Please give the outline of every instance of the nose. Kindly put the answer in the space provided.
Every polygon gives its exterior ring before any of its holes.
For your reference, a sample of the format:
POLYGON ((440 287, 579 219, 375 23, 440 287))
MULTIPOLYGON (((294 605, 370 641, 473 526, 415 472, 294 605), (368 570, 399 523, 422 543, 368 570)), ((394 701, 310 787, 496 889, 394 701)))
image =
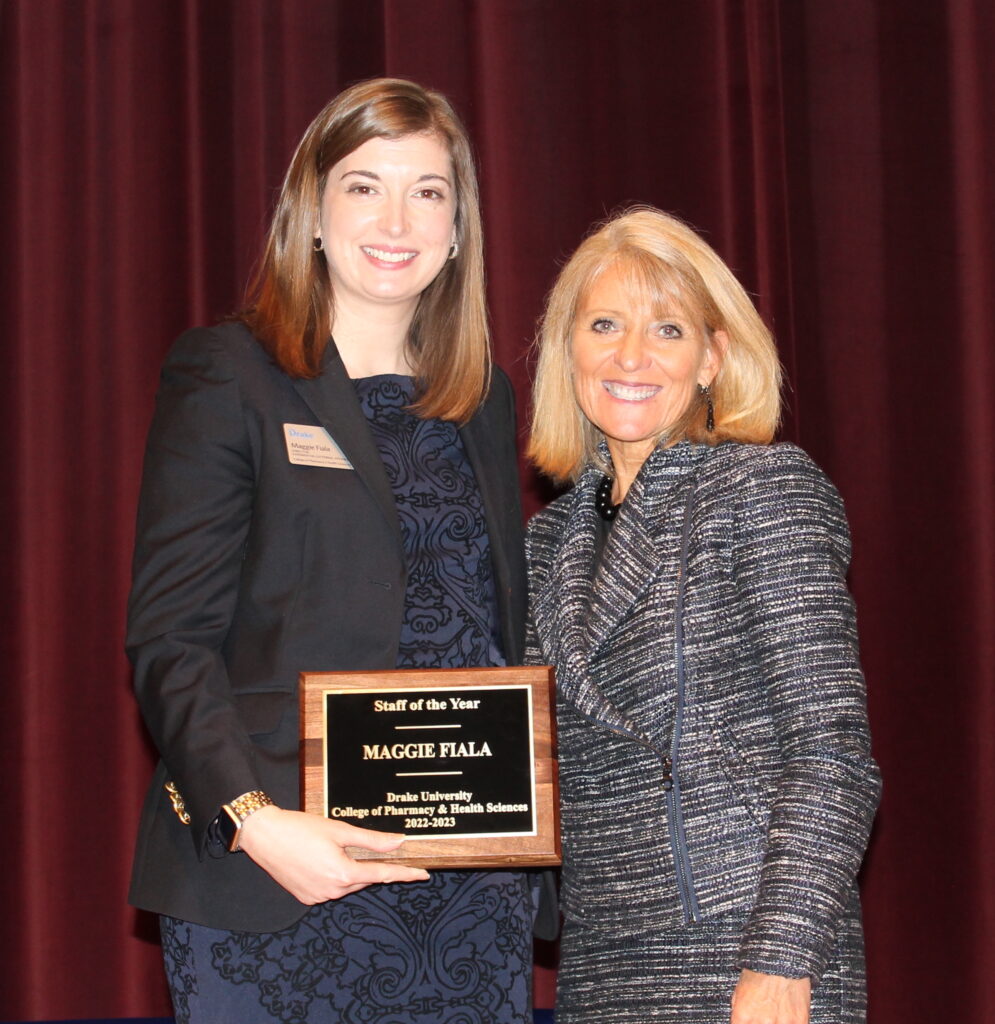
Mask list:
POLYGON ((385 234, 391 237, 401 237, 408 231, 407 212, 403 196, 386 196, 383 206, 380 225, 385 234))
POLYGON ((615 360, 620 369, 630 373, 643 368, 646 364, 646 349, 642 332, 630 328, 620 339, 615 352, 615 360))

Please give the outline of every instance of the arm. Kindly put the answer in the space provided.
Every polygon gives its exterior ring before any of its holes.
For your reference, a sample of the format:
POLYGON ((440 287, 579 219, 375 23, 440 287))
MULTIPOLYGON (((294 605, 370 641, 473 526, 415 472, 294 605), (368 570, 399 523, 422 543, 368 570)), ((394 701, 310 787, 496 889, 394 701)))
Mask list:
MULTIPOLYGON (((536 938, 546 941, 555 941, 560 934, 560 917, 557 882, 559 869, 547 869, 538 873, 539 889, 533 933, 536 938)), ((528 608, 526 621, 523 665, 543 665, 547 663, 543 658, 532 611, 534 588, 540 574, 531 539, 531 526, 526 534, 525 548, 528 571, 528 608)))
POLYGON ((550 650, 544 648, 544 644, 539 635, 536 623, 536 607, 541 593, 546 587, 552 564, 559 555, 558 539, 566 521, 553 504, 532 517, 526 527, 524 547, 528 586, 525 631, 524 665, 545 665, 551 663, 550 650))
MULTIPOLYGON (((235 612, 244 552, 252 521, 255 486, 254 464, 236 376, 218 336, 202 329, 182 335, 165 362, 145 459, 129 609, 127 647, 135 668, 136 693, 145 719, 173 782, 182 794, 191 817, 191 835, 201 858, 206 851, 208 827, 225 803, 246 792, 265 788, 258 776, 252 744, 233 695, 222 650, 235 612)), ((424 873, 382 864, 356 864, 341 851, 345 842, 385 851, 398 846, 399 838, 366 831, 276 808, 266 808, 248 818, 241 847, 304 903, 335 896, 372 881, 424 877, 424 873), (261 825, 281 821, 282 846, 261 825)))
POLYGON ((252 514, 254 475, 235 377, 210 331, 191 331, 181 337, 166 359, 146 451, 128 613, 127 650, 135 668, 136 691, 143 715, 173 781, 184 795, 196 844, 203 850, 207 827, 223 802, 261 786, 255 770, 249 738, 235 707, 221 650, 234 612, 244 547, 252 514))
POLYGON ((739 593, 748 610, 750 638, 756 650, 779 743, 782 768, 777 781, 758 896, 744 931, 737 964, 746 971, 817 982, 832 950, 839 921, 846 911, 879 796, 880 774, 871 758, 863 679, 859 664, 854 609, 844 580, 849 558, 849 537, 840 497, 824 475, 798 449, 783 447, 766 450, 741 503, 734 565, 739 593))
POLYGON ((542 660, 542 656, 534 620, 533 609, 534 594, 539 572, 533 553, 531 527, 526 531, 525 540, 525 547, 528 581, 528 602, 525 635, 524 656, 523 663, 527 665, 537 665, 546 664, 542 660))

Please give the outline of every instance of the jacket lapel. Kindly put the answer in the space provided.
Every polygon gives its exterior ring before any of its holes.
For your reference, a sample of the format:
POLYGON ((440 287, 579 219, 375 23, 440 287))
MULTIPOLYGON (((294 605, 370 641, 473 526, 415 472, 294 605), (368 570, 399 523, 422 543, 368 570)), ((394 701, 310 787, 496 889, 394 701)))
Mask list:
POLYGON ((592 570, 595 546, 596 514, 593 494, 599 474, 589 471, 578 482, 571 494, 572 504, 557 550, 544 583, 535 594, 534 611, 536 627, 556 666, 557 686, 560 696, 590 718, 649 742, 645 733, 628 715, 607 699, 590 672, 590 649, 588 633, 588 618, 592 595, 592 570))
POLYGON ((588 624, 588 643, 592 654, 609 637, 641 595, 649 586, 660 568, 661 558, 657 540, 647 527, 645 511, 627 498, 607 538, 600 566, 594 581, 588 624))
POLYGON ((537 624, 544 635, 550 639, 562 658, 575 659, 587 656, 587 620, 591 597, 596 524, 593 500, 593 488, 586 474, 571 493, 572 508, 564 528, 557 554, 552 563, 544 586, 537 596, 537 624))
POLYGON ((608 537, 592 594, 588 641, 592 652, 602 645, 617 629, 630 610, 654 582, 663 576, 673 580, 676 588, 680 549, 682 515, 690 482, 686 467, 680 466, 675 473, 666 473, 666 488, 660 488, 659 473, 647 472, 637 476, 608 537))
POLYGON ((600 473, 590 470, 584 474, 572 493, 573 500, 560 545, 544 585, 537 594, 534 608, 537 628, 554 653, 562 695, 587 716, 651 742, 645 728, 607 698, 591 674, 590 663, 598 648, 610 641, 624 648, 624 637, 618 632, 628 612, 660 577, 671 577, 676 595, 683 512, 700 453, 687 442, 673 448, 654 452, 638 475, 608 537, 598 573, 592 580, 596 518, 594 495, 600 473))
POLYGON ((367 488, 395 538, 403 557, 403 541, 392 490, 379 453, 373 440, 354 389, 333 341, 329 340, 324 357, 322 372, 317 378, 293 380, 294 387, 323 427, 349 460, 354 470, 367 488))

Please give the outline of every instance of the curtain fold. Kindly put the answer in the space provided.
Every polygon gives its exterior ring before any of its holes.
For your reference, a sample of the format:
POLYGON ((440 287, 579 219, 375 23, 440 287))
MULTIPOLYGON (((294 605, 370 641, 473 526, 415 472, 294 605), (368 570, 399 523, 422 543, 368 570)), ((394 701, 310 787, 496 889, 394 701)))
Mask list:
MULTIPOLYGON (((784 436, 806 447, 842 489, 854 533, 853 569, 876 753, 885 773, 885 796, 863 876, 872 1024, 960 1021, 995 1024, 986 975, 995 953, 995 436, 991 396, 995 387, 995 215, 991 168, 995 166, 995 7, 984 0, 700 0, 421 0, 358 6, 337 0, 5 0, 0 7, 0 220, 6 373, 0 379, 3 450, 0 641, 6 683, 0 690, 2 810, 0 1021, 168 1014, 153 921, 125 904, 137 812, 154 760, 133 702, 121 642, 141 457, 162 355, 177 332, 238 309, 287 160, 300 133, 329 97, 354 80, 386 73, 410 77, 447 92, 469 125, 480 165, 495 353, 516 384, 523 428, 528 412, 529 350, 540 308, 557 270, 592 222, 624 204, 648 201, 697 225, 737 271, 775 331, 789 380, 784 436)), ((526 510, 534 511, 551 491, 523 467, 526 510)))

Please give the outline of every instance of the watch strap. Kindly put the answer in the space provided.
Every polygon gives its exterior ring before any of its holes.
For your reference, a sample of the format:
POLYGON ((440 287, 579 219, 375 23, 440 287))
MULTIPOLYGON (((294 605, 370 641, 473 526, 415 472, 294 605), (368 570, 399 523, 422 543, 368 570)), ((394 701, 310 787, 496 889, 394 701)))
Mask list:
POLYGON ((223 805, 222 810, 224 816, 221 820, 222 833, 229 841, 228 846, 229 852, 237 852, 239 848, 240 835, 242 826, 245 820, 254 813, 264 807, 273 805, 273 801, 263 792, 258 790, 245 793, 228 803, 223 805))

